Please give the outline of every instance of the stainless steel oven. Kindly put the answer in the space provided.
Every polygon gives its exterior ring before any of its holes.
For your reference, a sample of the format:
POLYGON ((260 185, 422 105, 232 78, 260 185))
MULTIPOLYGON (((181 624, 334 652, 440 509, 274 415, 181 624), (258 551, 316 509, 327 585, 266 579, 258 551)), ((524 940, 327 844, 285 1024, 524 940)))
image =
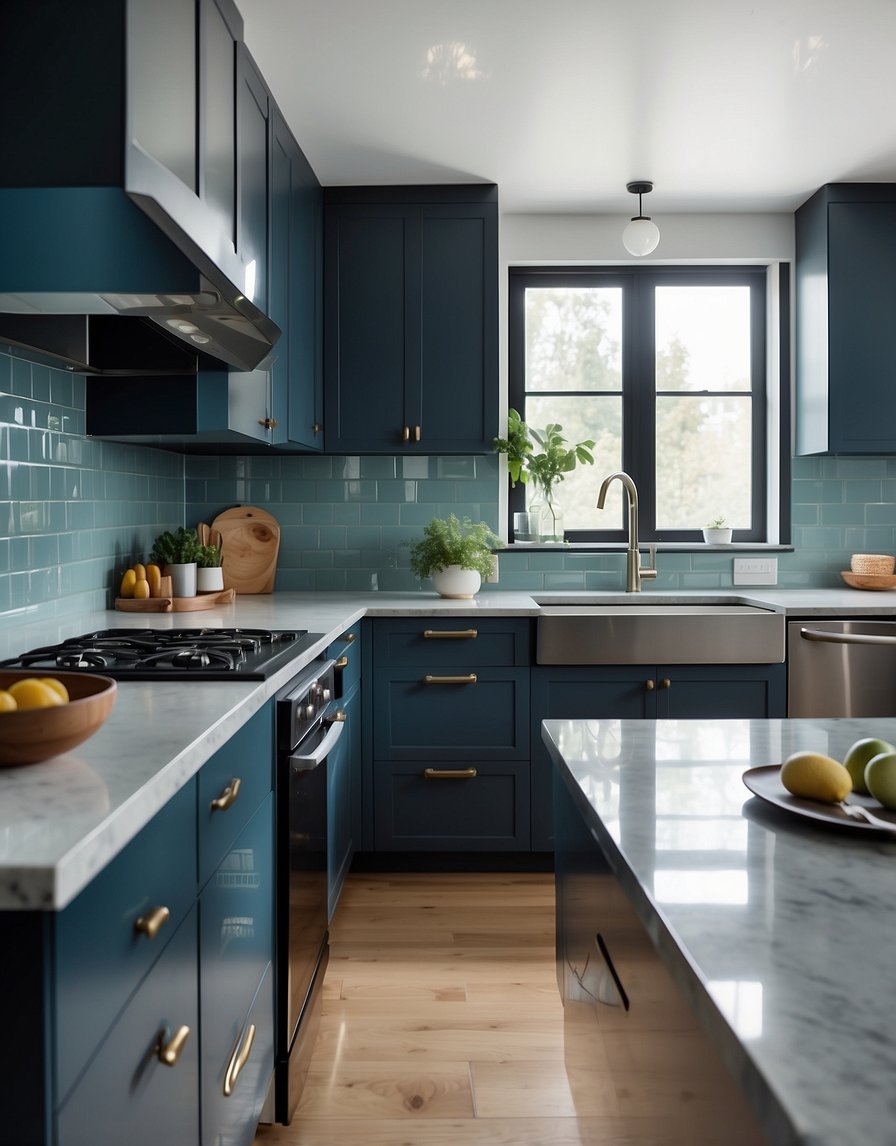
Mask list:
POLYGON ((321 992, 329 954, 327 865, 328 853, 327 759, 345 729, 345 717, 334 698, 334 661, 318 659, 278 695, 276 789, 277 823, 275 849, 277 950, 275 984, 275 1055, 274 1116, 277 1122, 289 1124, 300 1099, 320 1021, 321 992))

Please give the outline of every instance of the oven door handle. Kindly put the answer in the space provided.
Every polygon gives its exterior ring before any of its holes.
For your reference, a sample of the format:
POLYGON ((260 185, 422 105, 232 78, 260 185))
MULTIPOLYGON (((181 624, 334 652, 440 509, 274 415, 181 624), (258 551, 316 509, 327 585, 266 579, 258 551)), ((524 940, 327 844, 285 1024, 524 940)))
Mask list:
POLYGON ((891 636, 868 634, 852 634, 801 628, 800 635, 804 640, 840 644, 891 645, 896 645, 896 636, 891 636))
POLYGON ((337 715, 324 737, 314 752, 309 754, 291 754, 288 758, 288 763, 292 771, 310 771, 319 766, 332 751, 345 729, 345 722, 344 715, 337 715))

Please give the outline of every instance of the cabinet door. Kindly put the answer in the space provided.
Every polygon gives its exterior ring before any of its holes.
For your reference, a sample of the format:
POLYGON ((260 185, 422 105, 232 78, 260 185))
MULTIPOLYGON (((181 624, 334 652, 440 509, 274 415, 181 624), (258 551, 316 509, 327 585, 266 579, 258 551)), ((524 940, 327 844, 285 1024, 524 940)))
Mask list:
POLYGON ((239 45, 237 52, 237 98, 236 111, 237 147, 237 252, 243 267, 243 280, 239 284, 246 297, 263 311, 267 311, 268 275, 268 133, 269 113, 268 94, 262 79, 243 45, 239 45))
POLYGON ((236 103, 236 45, 241 37, 241 23, 228 0, 200 0, 200 73, 201 109, 199 137, 200 151, 200 195, 214 216, 224 241, 235 253, 236 245, 236 139, 234 128, 234 114, 236 103))
POLYGON ((197 1003, 196 910, 193 906, 150 973, 118 1019, 58 1116, 58 1146, 123 1146, 157 1146, 158 1142, 189 1143, 198 1142, 199 1032, 197 1003), (183 1026, 189 1029, 184 1044, 173 1066, 160 1061, 159 1051, 183 1026))
MULTIPOLYGON (((421 331, 420 418, 421 433, 418 447, 429 454, 462 451, 490 452, 498 423, 497 350, 497 233, 484 206, 459 204, 451 206, 428 206, 423 209, 420 298, 421 331)), ((410 422, 416 427, 418 419, 409 413, 410 422)))
POLYGON ((716 718, 759 718, 786 716, 786 665, 775 665, 659 666, 656 675, 656 714, 658 718, 691 719, 716 718))
POLYGON ((251 1142, 273 1067, 272 996, 268 987, 267 1001, 254 1022, 256 1032, 246 1065, 233 1087, 227 1088, 228 1071, 232 1077, 234 1060, 249 1041, 247 1015, 270 965, 273 953, 273 797, 270 793, 228 852, 200 896, 199 964, 200 972, 200 1012, 202 1023, 202 1143, 207 1146, 223 1142, 251 1142))
POLYGON ((402 206, 381 205, 374 207, 343 206, 328 209, 325 218, 325 372, 325 436, 327 453, 373 450, 399 452, 403 447, 403 432, 407 425, 405 392, 408 326, 414 323, 410 299, 406 294, 406 266, 419 248, 417 222, 402 206))

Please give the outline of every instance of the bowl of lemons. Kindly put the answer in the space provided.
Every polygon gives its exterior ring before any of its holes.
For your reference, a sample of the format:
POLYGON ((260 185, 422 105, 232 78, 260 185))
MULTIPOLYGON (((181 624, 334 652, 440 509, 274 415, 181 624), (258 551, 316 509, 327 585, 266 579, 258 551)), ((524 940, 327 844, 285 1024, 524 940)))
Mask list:
POLYGON ((26 670, 0 670, 0 765, 10 766, 42 762, 72 749, 92 736, 108 718, 117 697, 117 683, 109 677, 93 674, 60 672, 52 676, 40 676, 26 670))

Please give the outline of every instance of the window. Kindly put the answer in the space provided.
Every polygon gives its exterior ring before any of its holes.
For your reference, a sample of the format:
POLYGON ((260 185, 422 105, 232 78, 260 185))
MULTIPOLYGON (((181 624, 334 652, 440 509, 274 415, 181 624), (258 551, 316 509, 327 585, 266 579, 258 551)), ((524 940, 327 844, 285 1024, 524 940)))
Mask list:
MULTIPOLYGON (((625 536, 625 508, 621 483, 612 483, 603 512, 595 508, 602 478, 621 468, 631 475, 639 490, 640 540, 681 541, 702 540, 701 526, 722 515, 734 529, 734 541, 766 540, 767 469, 766 426, 766 269, 762 267, 716 268, 624 267, 580 270, 515 268, 510 271, 510 403, 532 428, 558 422, 568 443, 595 439, 595 466, 578 466, 557 488, 569 541, 619 540, 625 536)), ((511 495, 511 508, 524 509, 525 489, 519 486, 511 495)))

